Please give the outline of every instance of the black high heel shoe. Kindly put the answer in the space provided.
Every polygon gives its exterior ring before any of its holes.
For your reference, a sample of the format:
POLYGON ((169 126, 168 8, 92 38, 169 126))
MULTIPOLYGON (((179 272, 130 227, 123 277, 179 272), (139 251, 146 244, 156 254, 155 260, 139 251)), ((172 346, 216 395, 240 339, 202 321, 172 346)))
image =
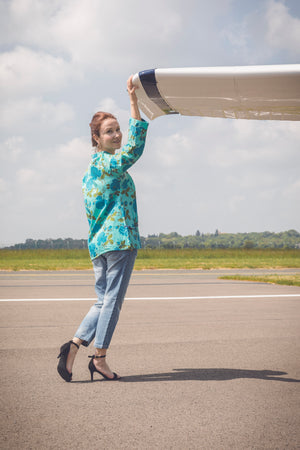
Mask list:
POLYGON ((70 349, 71 344, 74 344, 79 350, 79 345, 72 341, 69 341, 61 346, 60 350, 60 354, 56 357, 60 359, 57 368, 57 370, 59 374, 65 381, 70 382, 72 378, 72 373, 69 373, 69 372, 66 367, 67 359, 70 349))
POLYGON ((114 371, 113 373, 114 377, 112 378, 109 377, 97 369, 94 364, 93 360, 96 358, 105 358, 106 356, 107 355, 95 356, 97 355, 93 355, 88 357, 92 359, 91 360, 89 363, 88 367, 90 371, 91 377, 91 381, 92 383, 93 379, 94 372, 96 372, 103 376, 105 379, 111 381, 118 380, 122 377, 119 377, 114 371))

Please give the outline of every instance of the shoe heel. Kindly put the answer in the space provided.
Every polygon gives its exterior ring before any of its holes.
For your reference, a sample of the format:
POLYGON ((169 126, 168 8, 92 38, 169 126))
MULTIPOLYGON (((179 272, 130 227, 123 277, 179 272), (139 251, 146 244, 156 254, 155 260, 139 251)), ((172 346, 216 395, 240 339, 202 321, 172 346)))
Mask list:
POLYGON ((93 382, 94 367, 93 363, 93 359, 92 359, 89 364, 88 368, 89 368, 91 378, 91 382, 93 382))

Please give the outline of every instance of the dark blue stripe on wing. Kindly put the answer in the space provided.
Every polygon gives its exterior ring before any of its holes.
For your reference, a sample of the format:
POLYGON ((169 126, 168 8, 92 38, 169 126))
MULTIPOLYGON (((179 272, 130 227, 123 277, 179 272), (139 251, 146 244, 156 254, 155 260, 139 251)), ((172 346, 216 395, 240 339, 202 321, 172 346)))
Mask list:
POLYGON ((166 114, 177 114, 177 112, 173 110, 168 104, 162 97, 158 89, 155 74, 155 69, 150 69, 152 70, 147 70, 139 72, 139 77, 143 87, 146 93, 151 100, 166 114))

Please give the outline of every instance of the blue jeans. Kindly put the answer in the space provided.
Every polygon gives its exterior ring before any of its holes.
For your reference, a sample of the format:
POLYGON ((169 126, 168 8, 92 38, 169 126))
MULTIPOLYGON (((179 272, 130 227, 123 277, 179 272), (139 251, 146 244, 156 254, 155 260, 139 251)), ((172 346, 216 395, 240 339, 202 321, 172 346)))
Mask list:
POLYGON ((94 269, 96 283, 95 288, 98 299, 96 303, 92 306, 77 330, 75 336, 83 341, 81 345, 88 346, 95 337, 94 347, 99 348, 108 348, 119 317, 119 315, 130 279, 137 253, 136 249, 132 250, 124 250, 107 252, 101 255, 92 261, 94 269))

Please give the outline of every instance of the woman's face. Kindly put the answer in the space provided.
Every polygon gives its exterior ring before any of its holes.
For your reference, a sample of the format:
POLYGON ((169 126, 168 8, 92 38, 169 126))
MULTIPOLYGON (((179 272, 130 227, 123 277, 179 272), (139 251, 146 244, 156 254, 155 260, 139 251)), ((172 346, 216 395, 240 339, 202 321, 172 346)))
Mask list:
POLYGON ((120 130, 120 126, 117 120, 110 118, 106 118, 102 123, 100 129, 100 136, 94 138, 98 142, 98 146, 100 150, 105 151, 109 153, 114 154, 116 150, 121 147, 122 139, 122 134, 120 130))

